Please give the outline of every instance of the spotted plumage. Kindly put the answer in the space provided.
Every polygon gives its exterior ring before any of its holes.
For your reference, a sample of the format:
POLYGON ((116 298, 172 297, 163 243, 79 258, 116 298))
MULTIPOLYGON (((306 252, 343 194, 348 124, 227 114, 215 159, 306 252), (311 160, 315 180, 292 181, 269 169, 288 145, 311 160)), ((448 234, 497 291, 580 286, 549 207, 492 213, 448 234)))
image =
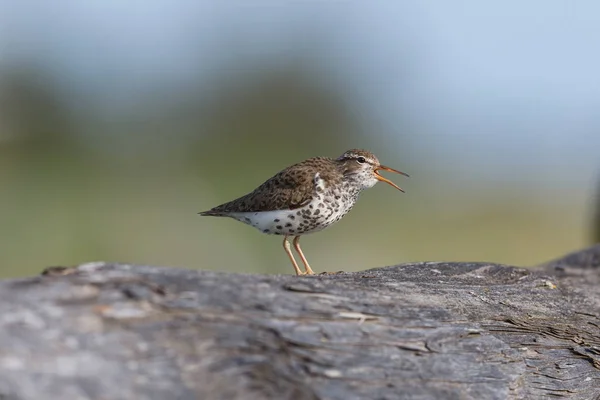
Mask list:
POLYGON ((378 174, 379 169, 407 175, 402 172, 381 165, 375 155, 365 150, 354 149, 346 152, 337 159, 321 157, 311 158, 286 168, 246 195, 213 208, 200 214, 204 216, 215 216, 230 217, 254 227, 264 233, 284 236, 284 247, 293 264, 297 274, 302 274, 290 251, 288 237, 294 237, 294 245, 305 266, 305 273, 313 273, 300 248, 298 241, 301 235, 317 232, 338 221, 351 210, 362 190, 372 187, 379 181, 383 181, 402 191, 398 186, 378 174))

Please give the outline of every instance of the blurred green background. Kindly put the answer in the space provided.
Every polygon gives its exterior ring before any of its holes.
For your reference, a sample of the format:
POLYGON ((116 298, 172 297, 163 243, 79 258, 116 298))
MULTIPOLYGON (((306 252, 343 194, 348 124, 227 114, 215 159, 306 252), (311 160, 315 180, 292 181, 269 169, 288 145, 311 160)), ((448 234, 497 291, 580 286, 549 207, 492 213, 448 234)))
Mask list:
POLYGON ((233 220, 201 217, 195 214, 247 193, 282 168, 314 155, 336 157, 349 148, 366 148, 376 153, 384 164, 411 174, 411 178, 391 177, 408 192, 404 195, 383 184, 365 192, 352 212, 334 227, 303 239, 303 248, 315 271, 357 270, 419 260, 472 260, 531 266, 593 242, 596 184, 600 178, 599 53, 591 51, 600 39, 600 4, 587 0, 568 10, 558 2, 503 2, 495 5, 476 2, 237 2, 231 1, 59 2, 8 0, 0 4, 0 277, 35 275, 44 267, 100 260, 228 271, 293 273, 278 237, 265 235, 233 220))

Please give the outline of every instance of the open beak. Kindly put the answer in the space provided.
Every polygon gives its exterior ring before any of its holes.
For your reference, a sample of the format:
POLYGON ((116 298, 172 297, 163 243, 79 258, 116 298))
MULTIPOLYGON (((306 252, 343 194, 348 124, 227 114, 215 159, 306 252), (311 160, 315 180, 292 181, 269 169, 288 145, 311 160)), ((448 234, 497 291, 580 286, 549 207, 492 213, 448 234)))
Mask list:
POLYGON ((383 170, 403 175, 407 177, 409 177, 409 175, 405 173, 382 165, 379 166, 374 169, 375 178, 378 180, 387 183, 397 189, 404 193, 404 190, 394 183, 388 179, 382 176, 378 173, 378 171, 383 170))

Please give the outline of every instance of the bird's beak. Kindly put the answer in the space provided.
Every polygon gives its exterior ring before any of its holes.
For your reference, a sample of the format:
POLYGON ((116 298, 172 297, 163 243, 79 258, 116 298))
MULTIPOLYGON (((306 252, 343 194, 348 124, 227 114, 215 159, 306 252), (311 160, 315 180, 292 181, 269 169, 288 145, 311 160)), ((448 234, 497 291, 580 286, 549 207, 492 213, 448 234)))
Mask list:
POLYGON ((388 179, 381 176, 378 172, 378 171, 383 170, 403 175, 407 177, 409 177, 409 175, 405 173, 382 165, 379 166, 374 169, 375 178, 378 180, 387 183, 392 186, 404 193, 404 190, 394 183, 388 179))

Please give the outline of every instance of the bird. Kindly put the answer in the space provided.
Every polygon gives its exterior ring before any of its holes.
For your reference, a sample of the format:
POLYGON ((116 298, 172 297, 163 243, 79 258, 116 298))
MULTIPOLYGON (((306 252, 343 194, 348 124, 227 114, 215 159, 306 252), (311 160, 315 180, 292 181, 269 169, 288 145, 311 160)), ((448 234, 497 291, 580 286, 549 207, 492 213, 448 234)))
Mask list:
POLYGON ((361 149, 350 149, 337 158, 319 157, 310 158, 286 168, 267 180, 250 193, 206 211, 198 213, 202 216, 228 217, 249 225, 266 234, 283 236, 283 247, 292 264, 296 275, 310 275, 314 273, 301 249, 299 241, 301 236, 321 231, 337 222, 352 209, 362 191, 372 187, 381 180, 402 192, 405 191, 390 180, 380 175, 378 171, 386 171, 408 176, 408 174, 383 165, 372 152, 361 149), (291 250, 290 238, 304 266, 304 271, 301 270, 291 250))

